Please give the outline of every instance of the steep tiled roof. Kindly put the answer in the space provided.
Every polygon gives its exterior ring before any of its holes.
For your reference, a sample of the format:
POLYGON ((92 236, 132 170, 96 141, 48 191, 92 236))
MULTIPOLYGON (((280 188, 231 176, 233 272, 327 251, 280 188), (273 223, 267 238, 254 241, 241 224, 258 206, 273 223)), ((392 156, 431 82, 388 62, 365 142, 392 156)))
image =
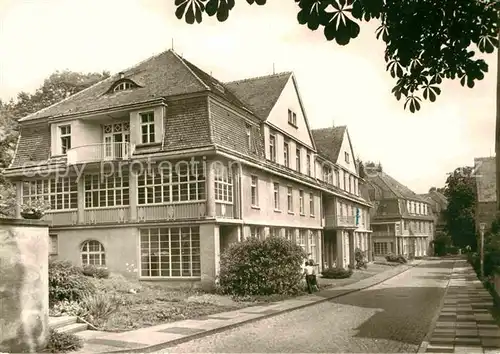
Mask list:
POLYGON ((26 117, 20 120, 25 121, 39 118, 63 116, 71 114, 96 111, 113 107, 143 102, 159 98, 206 91, 211 91, 240 107, 244 107, 243 103, 221 83, 171 50, 168 50, 139 63, 131 68, 123 71, 124 78, 131 80, 139 85, 139 88, 107 94, 111 86, 120 78, 119 74, 112 76, 55 104, 26 117))
POLYGON ((474 162, 476 169, 476 180, 477 198, 478 202, 496 202, 496 164, 495 157, 488 157, 484 158, 475 158, 474 162))
POLYGON ((446 197, 441 193, 437 191, 430 191, 429 193, 425 194, 419 194, 419 196, 423 198, 427 201, 433 205, 437 203, 440 205, 440 209, 446 209, 448 204, 448 201, 446 197))
POLYGON ((403 185, 399 182, 387 174, 383 172, 379 172, 375 173, 367 173, 366 179, 369 183, 381 191, 381 197, 385 199, 386 198, 400 198, 413 200, 420 201, 425 201, 425 200, 407 187, 403 185))
POLYGON ((237 98, 247 105, 247 107, 253 111, 253 113, 263 120, 267 119, 268 116, 274 106, 287 82, 292 74, 291 72, 287 72, 277 74, 241 80, 229 82, 225 83, 225 86, 234 93, 237 98))
POLYGON ((319 154, 326 158, 332 162, 336 163, 339 155, 346 129, 346 126, 339 126, 337 127, 323 128, 319 129, 315 129, 311 130, 311 132, 319 154))

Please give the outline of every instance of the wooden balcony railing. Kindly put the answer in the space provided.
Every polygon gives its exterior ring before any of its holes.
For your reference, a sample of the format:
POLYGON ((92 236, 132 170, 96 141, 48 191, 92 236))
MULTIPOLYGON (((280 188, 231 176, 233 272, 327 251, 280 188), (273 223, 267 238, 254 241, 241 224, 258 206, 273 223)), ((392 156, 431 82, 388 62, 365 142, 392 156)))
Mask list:
POLYGON ((112 223, 114 222, 118 223, 122 223, 130 221, 130 209, 127 205, 126 207, 106 208, 98 209, 99 208, 91 209, 86 209, 84 212, 84 219, 83 223, 86 224, 112 223))
POLYGON ((200 202, 164 205, 140 206, 137 207, 137 217, 139 221, 169 220, 196 219, 204 218, 206 215, 206 204, 205 200, 200 202))
POLYGON ((105 143, 85 145, 72 148, 67 151, 67 163, 70 165, 78 163, 82 163, 115 160, 129 159, 133 152, 133 148, 131 144, 127 142, 118 142, 116 143, 105 143))
POLYGON ((394 231, 373 231, 372 236, 377 237, 394 237, 395 235, 394 231))
POLYGON ((71 211, 62 211, 48 212, 43 216, 42 220, 47 222, 50 226, 67 225, 73 225, 78 224, 78 214, 76 210, 71 211))

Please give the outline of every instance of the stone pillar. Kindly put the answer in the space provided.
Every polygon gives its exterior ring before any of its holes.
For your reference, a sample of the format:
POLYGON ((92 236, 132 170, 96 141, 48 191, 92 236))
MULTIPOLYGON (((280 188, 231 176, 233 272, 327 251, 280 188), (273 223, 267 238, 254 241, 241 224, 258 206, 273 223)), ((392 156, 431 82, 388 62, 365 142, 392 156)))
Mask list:
POLYGON ((323 269, 323 242, 322 231, 320 230, 314 230, 314 237, 316 237, 316 246, 317 258, 317 262, 319 265, 319 271, 321 272, 323 269))
POLYGON ((15 217, 18 219, 22 218, 21 217, 21 206, 23 202, 22 197, 22 183, 21 181, 17 181, 15 182, 16 194, 16 198, 15 213, 15 217))
POLYGON ((341 230, 336 230, 336 241, 337 257, 336 264, 337 268, 345 268, 344 259, 344 242, 343 231, 341 230))
POLYGON ((220 260, 220 241, 219 226, 214 224, 201 224, 200 229, 201 271, 201 284, 203 289, 208 291, 213 289, 215 280, 219 272, 220 260))
POLYGON ((77 213, 77 220, 78 224, 84 224, 85 222, 85 201, 84 180, 84 175, 82 174, 78 180, 77 183, 78 208, 77 213))
POLYGON ((137 221, 137 172, 130 170, 129 173, 129 198, 130 216, 130 220, 133 221, 137 221))
POLYGON ((216 218, 215 190, 215 172, 214 167, 211 162, 207 162, 207 176, 206 199, 206 203, 207 216, 210 218, 216 218))
POLYGON ((49 235, 47 223, 36 220, 0 219, 0 352, 12 353, 31 352, 40 352, 45 346, 49 335, 48 314, 49 301, 48 284, 49 235))
POLYGON ((264 240, 265 239, 269 237, 270 235, 270 228, 268 227, 264 227, 263 230, 262 235, 261 233, 260 238, 264 240))
POLYGON ((351 230, 348 232, 349 242, 349 266, 350 264, 353 268, 355 265, 355 251, 356 247, 355 242, 355 234, 353 230, 351 230))

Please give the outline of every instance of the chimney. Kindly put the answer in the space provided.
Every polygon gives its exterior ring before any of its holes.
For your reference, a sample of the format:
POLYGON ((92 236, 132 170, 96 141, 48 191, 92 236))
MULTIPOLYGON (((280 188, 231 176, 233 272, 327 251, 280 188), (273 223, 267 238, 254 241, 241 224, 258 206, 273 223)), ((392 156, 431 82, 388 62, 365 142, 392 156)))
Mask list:
POLYGON ((126 75, 122 72, 117 73, 119 74, 120 79, 123 79, 125 76, 126 75))
POLYGON ((333 118, 332 121, 332 128, 335 128, 335 122, 333 118))

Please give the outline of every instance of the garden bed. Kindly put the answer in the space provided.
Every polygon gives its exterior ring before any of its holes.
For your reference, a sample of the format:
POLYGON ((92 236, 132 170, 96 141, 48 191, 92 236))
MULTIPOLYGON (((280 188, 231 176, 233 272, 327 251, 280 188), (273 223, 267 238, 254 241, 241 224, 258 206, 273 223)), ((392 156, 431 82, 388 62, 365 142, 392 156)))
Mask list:
MULTIPOLYGON (((353 270, 353 274, 349 278, 341 279, 328 279, 320 277, 318 278, 318 282, 321 289, 326 289, 334 287, 344 286, 349 285, 383 272, 388 269, 386 265, 383 265, 371 263, 372 264, 368 264, 368 269, 359 269, 353 270)), ((391 264, 391 266, 398 266, 402 264, 397 263, 395 264, 391 264)))
MULTIPOLYGON (((118 275, 112 274, 108 279, 89 278, 99 291, 105 293, 107 297, 117 299, 119 303, 117 310, 104 320, 96 320, 93 324, 100 330, 114 332, 127 331, 165 323, 187 319, 191 319, 212 314, 233 310, 257 304, 249 301, 233 301, 230 297, 204 293, 191 286, 173 287, 167 283, 141 282, 118 275)), ((55 315, 52 309, 51 315, 55 315)))

